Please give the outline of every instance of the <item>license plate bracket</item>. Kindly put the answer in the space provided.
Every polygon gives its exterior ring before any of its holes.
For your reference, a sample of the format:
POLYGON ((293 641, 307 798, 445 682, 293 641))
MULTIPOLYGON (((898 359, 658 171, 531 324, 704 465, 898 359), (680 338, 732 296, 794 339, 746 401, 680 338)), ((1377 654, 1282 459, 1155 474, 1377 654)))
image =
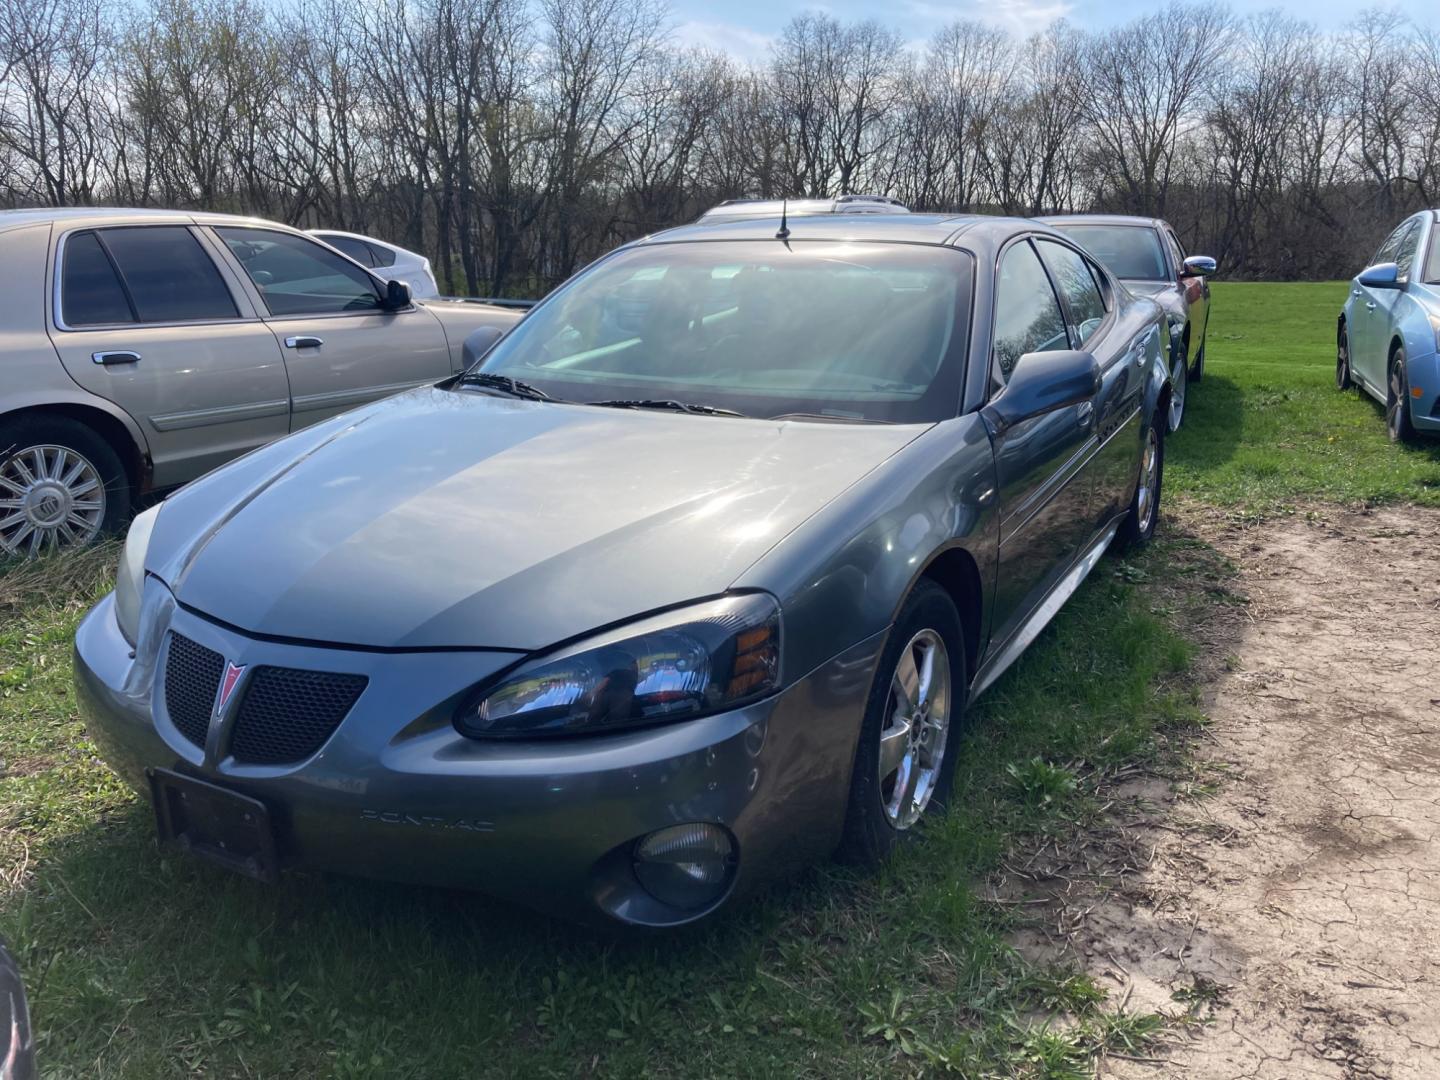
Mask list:
POLYGON ((272 884, 278 878, 278 861, 269 809, 259 800, 209 782, 164 769, 147 769, 160 842, 172 841, 187 852, 241 874, 272 884))

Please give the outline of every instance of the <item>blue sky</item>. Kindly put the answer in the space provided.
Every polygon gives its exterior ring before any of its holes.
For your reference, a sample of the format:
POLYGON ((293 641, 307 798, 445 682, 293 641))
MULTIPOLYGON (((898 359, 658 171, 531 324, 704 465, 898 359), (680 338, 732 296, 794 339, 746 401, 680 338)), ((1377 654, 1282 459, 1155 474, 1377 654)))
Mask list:
MULTIPOLYGON (((705 3, 700 0, 671 0, 679 42, 724 50, 743 59, 764 59, 769 43, 791 17, 806 10, 822 10, 845 20, 873 17, 901 31, 907 39, 922 40, 940 25, 958 18, 979 19, 1026 35, 1040 29, 1059 16, 1083 28, 1102 28, 1154 9, 1159 0, 930 0, 825 0, 821 4, 799 0, 733 0, 725 4, 705 3)), ((1242 15, 1276 8, 1311 21, 1326 31, 1341 28, 1363 5, 1343 0, 1234 0, 1229 7, 1242 15)), ((1404 0, 1390 5, 1420 21, 1434 20, 1434 0, 1404 0)))

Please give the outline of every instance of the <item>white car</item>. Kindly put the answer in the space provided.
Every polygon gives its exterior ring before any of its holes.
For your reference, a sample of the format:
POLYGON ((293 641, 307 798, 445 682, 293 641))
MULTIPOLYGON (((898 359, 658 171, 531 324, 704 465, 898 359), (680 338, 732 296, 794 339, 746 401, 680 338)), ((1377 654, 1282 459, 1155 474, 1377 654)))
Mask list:
POLYGON ((341 231, 320 229, 309 231, 309 235, 321 240, 368 268, 375 269, 383 278, 401 281, 409 286, 415 299, 431 299, 439 296, 439 290, 428 259, 415 252, 359 234, 341 231))

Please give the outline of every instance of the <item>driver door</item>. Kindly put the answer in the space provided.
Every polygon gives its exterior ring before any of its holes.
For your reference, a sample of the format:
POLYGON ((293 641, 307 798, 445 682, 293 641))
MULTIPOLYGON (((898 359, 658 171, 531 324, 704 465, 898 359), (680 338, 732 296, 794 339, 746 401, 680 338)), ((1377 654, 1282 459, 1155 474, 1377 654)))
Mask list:
POLYGON ((385 311, 378 280, 357 264, 308 237, 286 231, 252 226, 214 226, 213 233, 253 289, 256 305, 284 353, 291 394, 291 431, 341 412, 453 374, 451 353, 439 320, 422 306, 413 304, 400 311, 385 311))
MULTIPOLYGON (((1352 283, 1352 296, 1358 302, 1352 306, 1353 324, 1349 328, 1352 373, 1373 392, 1384 396, 1386 385, 1386 353, 1391 308, 1398 293, 1389 289, 1372 289, 1360 284, 1357 277, 1352 283)), ((1399 265, 1401 252, 1408 241, 1412 261, 1419 232, 1418 222, 1408 220, 1397 227, 1376 252, 1372 264, 1395 261, 1399 265)), ((1402 278, 1406 270, 1400 270, 1402 278)))

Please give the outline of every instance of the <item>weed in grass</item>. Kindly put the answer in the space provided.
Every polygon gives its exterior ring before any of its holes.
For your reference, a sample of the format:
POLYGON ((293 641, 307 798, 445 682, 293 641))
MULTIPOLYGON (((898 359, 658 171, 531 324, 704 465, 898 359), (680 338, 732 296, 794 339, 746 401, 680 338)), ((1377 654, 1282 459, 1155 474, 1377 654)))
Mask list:
POLYGON ((1025 762, 1011 762, 1006 765, 1006 770, 1021 801, 1027 806, 1037 809, 1050 807, 1054 804, 1062 803, 1076 790, 1077 782, 1073 773, 1065 768, 1049 764, 1037 756, 1025 762))

